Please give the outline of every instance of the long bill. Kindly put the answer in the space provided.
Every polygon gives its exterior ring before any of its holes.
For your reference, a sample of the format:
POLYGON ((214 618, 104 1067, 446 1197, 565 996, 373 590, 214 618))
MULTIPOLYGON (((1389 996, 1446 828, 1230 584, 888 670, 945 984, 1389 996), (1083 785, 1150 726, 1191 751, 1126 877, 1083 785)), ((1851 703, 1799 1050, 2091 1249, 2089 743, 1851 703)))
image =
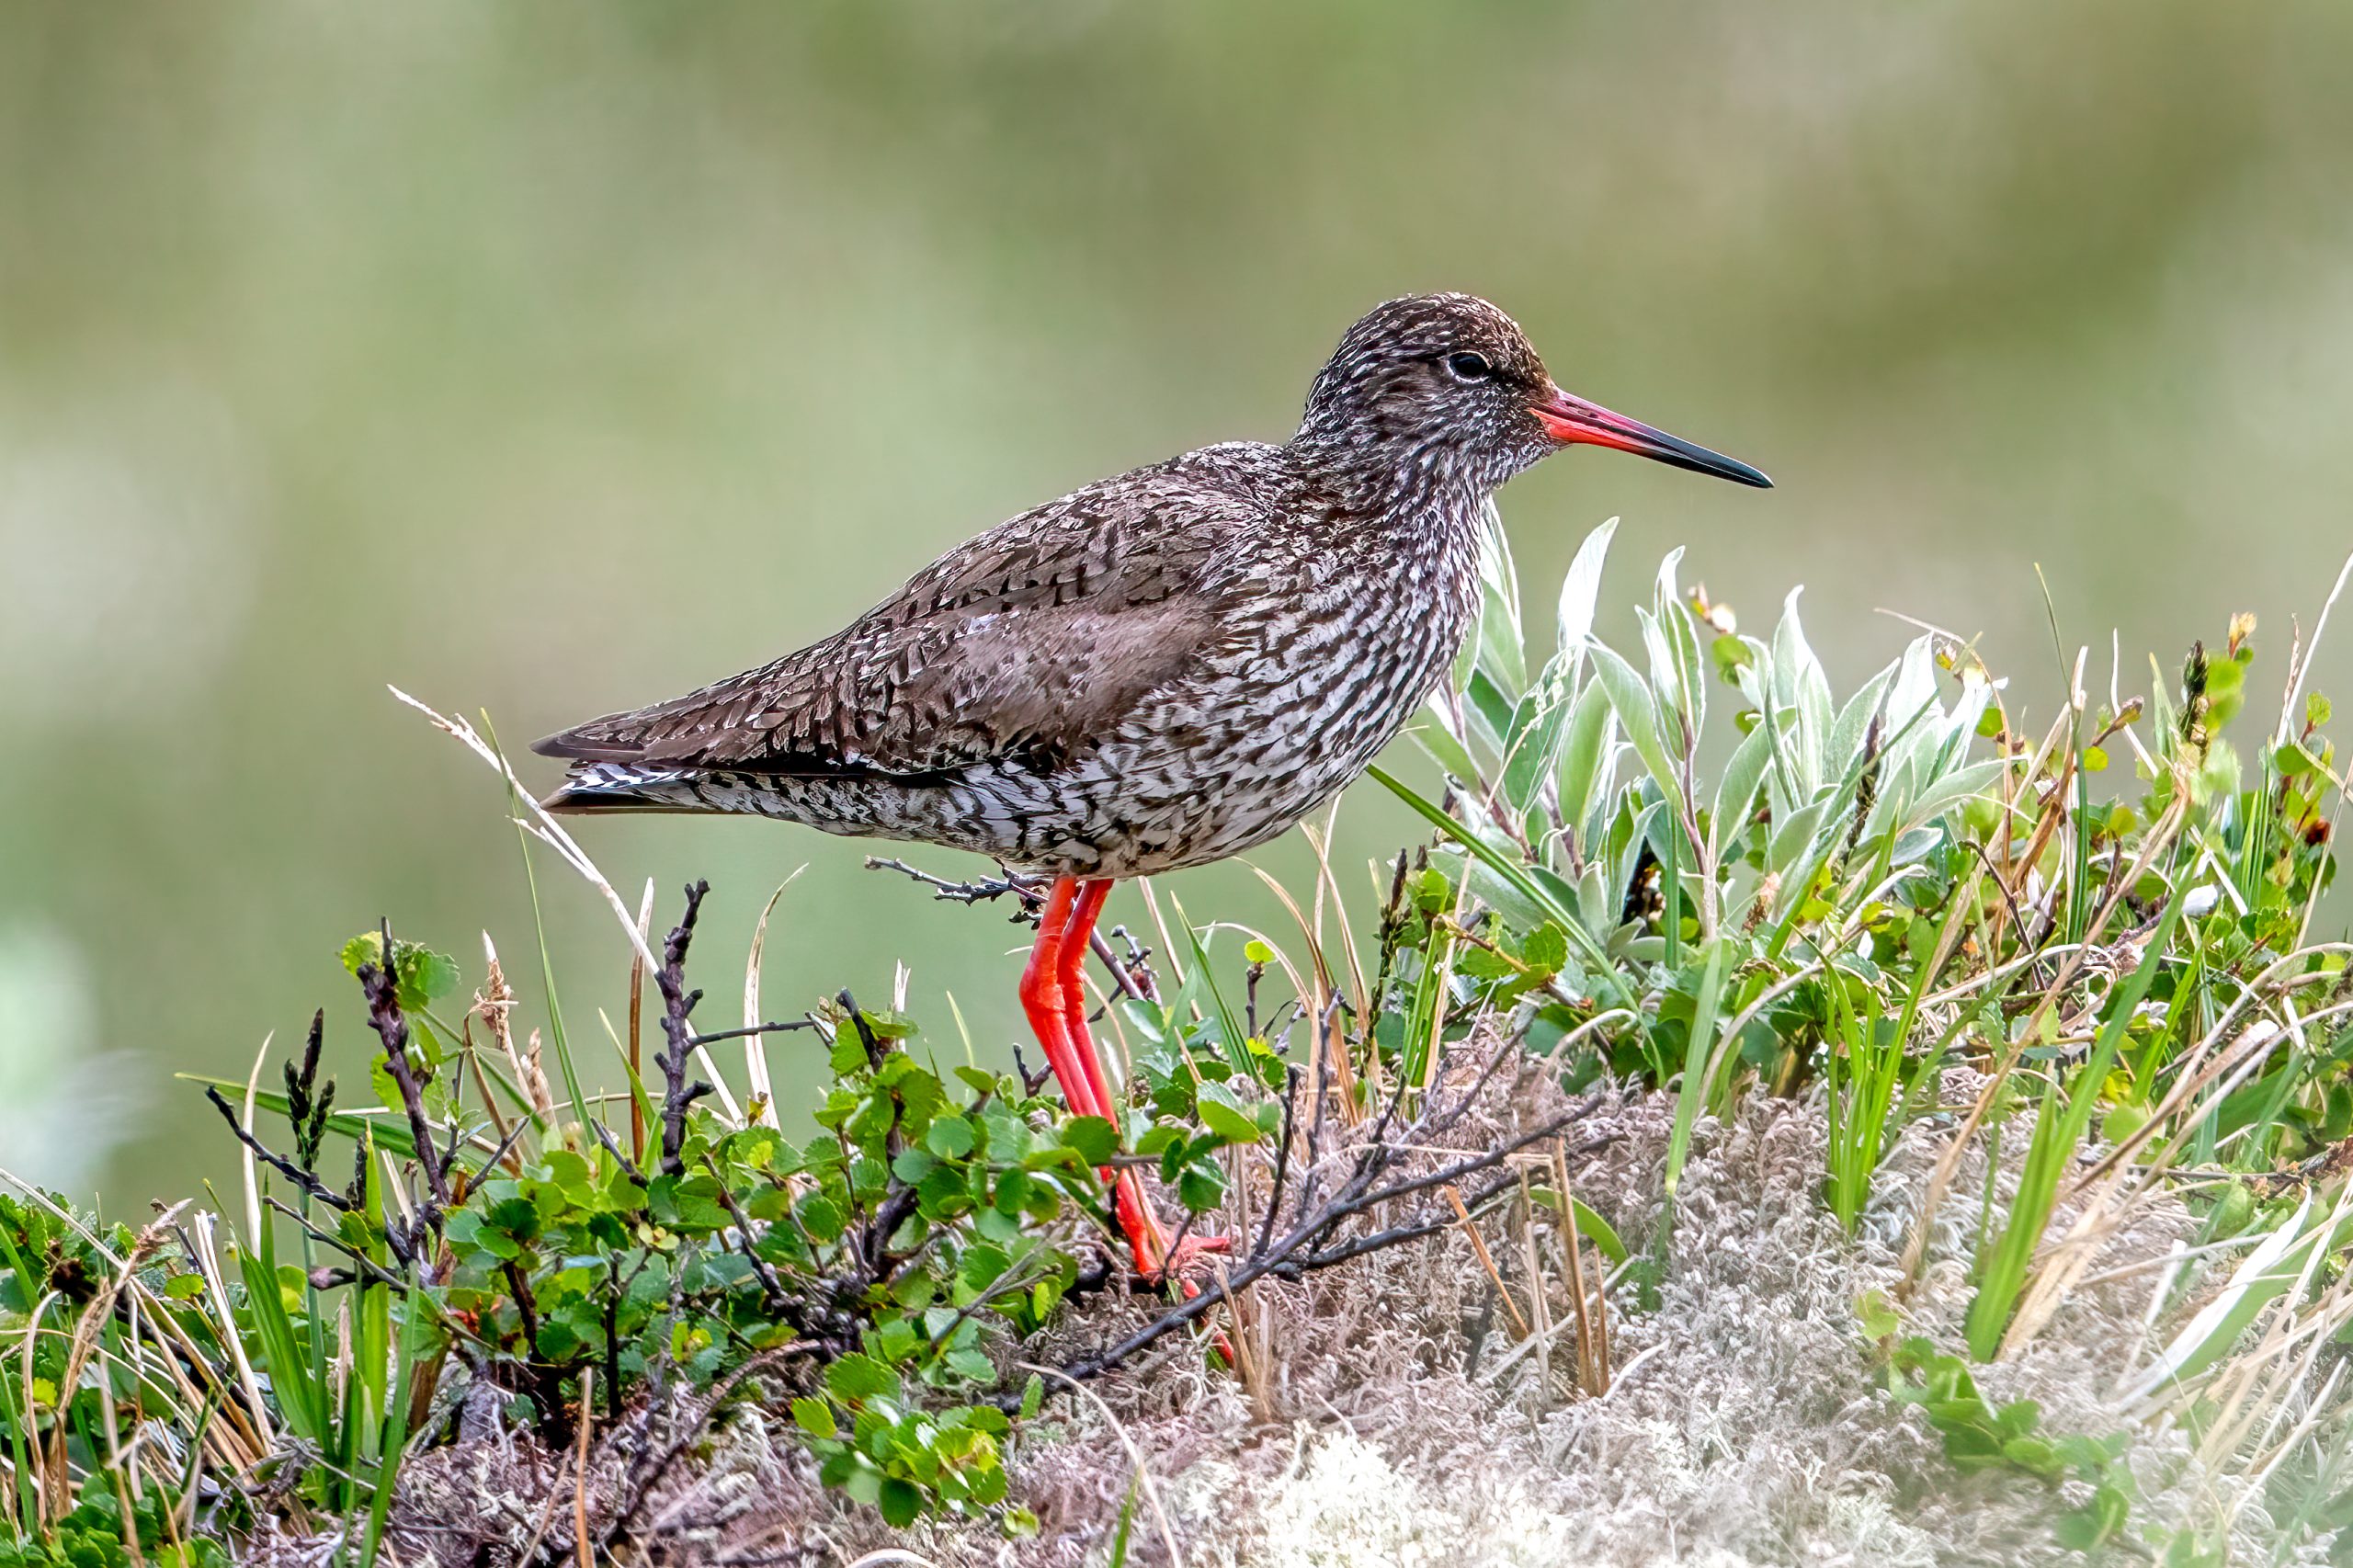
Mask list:
POLYGON ((1756 487, 1771 488, 1771 480, 1760 471, 1736 460, 1672 436, 1649 426, 1555 389, 1546 400, 1529 406, 1550 437, 1562 445, 1588 444, 1630 452, 1674 466, 1756 487))

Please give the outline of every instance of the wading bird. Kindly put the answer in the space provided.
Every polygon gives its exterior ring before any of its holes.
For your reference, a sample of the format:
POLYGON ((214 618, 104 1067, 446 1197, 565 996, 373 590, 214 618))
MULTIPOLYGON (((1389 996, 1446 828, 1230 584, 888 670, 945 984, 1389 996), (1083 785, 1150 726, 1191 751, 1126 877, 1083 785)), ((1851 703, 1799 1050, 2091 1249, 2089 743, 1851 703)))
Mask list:
MULTIPOLYGON (((554 811, 748 813, 783 819, 835 834, 915 841, 986 855, 1012 870, 1051 879, 1019 998, 1072 1111, 1124 1120, 1086 1023, 1081 969, 1112 883, 1227 858, 1281 835, 1358 776, 1439 682, 1473 622, 1484 502, 1499 485, 1566 445, 1604 446, 1761 488, 1770 482, 1755 469, 1561 392, 1515 322, 1489 302, 1460 293, 1381 303, 1352 326, 1313 383, 1300 428, 1285 444, 1218 444, 1095 483, 1004 522, 954 549, 838 633, 769 664, 657 705, 597 719, 538 742, 535 750, 574 764, 546 804, 554 811)), ((1132 1168, 1114 1178, 1115 1207, 1140 1271, 1150 1279, 1184 1273, 1132 1168)))

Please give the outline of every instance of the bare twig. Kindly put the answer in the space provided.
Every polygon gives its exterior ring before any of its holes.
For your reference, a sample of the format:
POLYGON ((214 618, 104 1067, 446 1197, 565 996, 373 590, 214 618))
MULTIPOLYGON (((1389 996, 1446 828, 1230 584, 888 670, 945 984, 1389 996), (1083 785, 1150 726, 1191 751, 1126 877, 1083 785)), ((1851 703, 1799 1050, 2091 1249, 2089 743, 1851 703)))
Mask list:
POLYGON ((1533 1332, 1528 1318, 1522 1312, 1502 1278, 1483 1239, 1460 1193, 1451 1184, 1447 1184, 1443 1191, 1490 1282, 1525 1339, 1533 1332))
POLYGON ((437 1149, 432 1126, 423 1102, 422 1082, 406 1052, 411 1033, 399 1003, 396 949, 388 918, 380 923, 380 949, 377 960, 361 963, 356 971, 369 1006, 370 1023, 381 1040, 387 1070, 401 1094, 429 1199, 419 1207, 416 1227, 438 1236, 443 1214, 450 1206, 447 1164, 437 1149))
POLYGON ((587 1503, 588 1457, 593 1421, 593 1389, 595 1375, 594 1369, 583 1369, 580 1381, 580 1412, 577 1425, 576 1475, 574 1502, 574 1536, 578 1568, 593 1568, 595 1561, 589 1531, 587 1503))
POLYGON ((1269 1243, 1280 1207, 1294 1130, 1295 1097, 1301 1074, 1296 1064, 1286 1069, 1282 1120, 1268 1201, 1261 1221, 1259 1233, 1251 1253, 1254 1257, 1263 1254, 1269 1243))
POLYGON ((935 901, 956 902, 969 905, 1013 894, 1023 902, 1023 915, 1040 895, 1030 884, 1009 874, 961 883, 939 877, 893 858, 868 857, 864 862, 866 869, 894 871, 933 890, 935 901))
POLYGON ((689 1044, 695 1047, 733 1040, 800 1030, 814 1030, 819 1027, 813 1018, 788 1022, 765 1022, 751 1026, 697 1034, 691 1037, 689 1044))
POLYGON ((743 1256, 755 1272, 772 1310, 784 1308, 794 1303, 774 1269, 756 1251, 750 1221, 710 1155, 702 1155, 702 1163, 712 1176, 720 1201, 735 1225, 743 1256))
MULTIPOLYGON (((1553 1136, 1599 1106, 1600 1096, 1593 1096, 1490 1151, 1384 1187, 1374 1184, 1401 1153, 1414 1150, 1423 1131, 1417 1122, 1394 1143, 1377 1140, 1361 1150, 1349 1179, 1329 1199, 1298 1220, 1280 1239, 1258 1249, 1238 1268, 1102 1351, 1068 1365, 1063 1370, 1074 1379, 1091 1378, 1117 1366, 1268 1274, 1289 1278, 1430 1234, 1458 1221, 1450 1210, 1434 1210, 1381 1232, 1341 1241, 1340 1233, 1354 1220, 1396 1197, 1459 1182, 1463 1176, 1490 1169, 1524 1148, 1553 1136)), ((1517 1176, 1506 1174, 1461 1202, 1461 1212, 1472 1214, 1516 1186, 1517 1176)), ((1610 1141, 1606 1137, 1590 1140, 1573 1153, 1595 1150, 1610 1141)))
POLYGON ((680 923, 667 936, 654 977, 665 1007, 662 1022, 667 1044, 656 1056, 656 1065, 664 1072, 665 1085, 662 1111, 661 1171, 666 1175, 677 1175, 684 1169, 682 1156, 687 1112, 694 1100, 715 1092, 710 1083, 688 1078, 688 1057, 696 1043, 688 1020, 702 992, 685 989, 684 968, 702 900, 710 889, 707 881, 699 880, 686 887, 686 905, 680 923))
MULTIPOLYGON (((621 1169, 631 1181, 640 1186, 645 1185, 646 1179, 643 1172, 619 1145, 618 1140, 601 1119, 592 1118, 589 1123, 592 1131, 608 1152, 613 1155, 621 1169)), ((634 1110, 635 1096, 631 1097, 634 1110)))
POLYGON ((295 1209, 273 1196, 265 1195, 265 1205, 293 1220, 313 1241, 338 1252, 354 1263, 354 1268, 348 1271, 353 1278, 384 1286, 404 1293, 410 1290, 410 1281, 402 1276, 387 1270, 335 1236, 318 1228, 295 1209))
POLYGON ((696 1444, 705 1426, 749 1378, 770 1370, 794 1357, 812 1353, 817 1346, 798 1343, 755 1354, 722 1381, 687 1418, 673 1424, 670 1440, 657 1450, 652 1441, 654 1410, 662 1402, 659 1394, 636 1419, 636 1428, 645 1438, 622 1481, 619 1497, 595 1543, 598 1551, 607 1553, 678 1459, 696 1444))
POLYGON ((238 1140, 256 1156, 290 1180, 307 1196, 340 1211, 353 1211, 354 1204, 319 1180, 312 1172, 269 1149, 242 1126, 238 1114, 216 1086, 207 1085, 205 1094, 224 1119, 238 1140))

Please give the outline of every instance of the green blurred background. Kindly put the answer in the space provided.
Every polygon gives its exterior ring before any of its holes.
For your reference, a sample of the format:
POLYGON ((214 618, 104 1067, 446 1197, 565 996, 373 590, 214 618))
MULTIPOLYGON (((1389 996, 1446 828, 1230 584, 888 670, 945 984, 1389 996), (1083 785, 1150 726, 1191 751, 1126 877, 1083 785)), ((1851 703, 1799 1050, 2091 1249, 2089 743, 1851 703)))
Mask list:
MULTIPOLYGON (((2069 646, 2122 637, 2125 690, 2253 608, 2273 692, 2291 612, 2309 621, 2353 536, 2353 6, 2159 0, 1925 0, 1908 5, 1123 4, 473 5, 13 5, 0 15, 0 1162, 135 1214, 147 1198, 231 1169, 233 1150, 176 1068, 242 1074, 266 1031, 288 1041, 322 1002, 347 1089, 361 1096, 359 1013, 335 949, 381 913, 480 973, 480 930, 493 930, 537 1009, 530 910, 495 780, 384 693, 390 680, 447 708, 487 708, 509 742, 727 674, 827 631, 957 538, 1085 481, 1216 437, 1282 436, 1329 345, 1372 301, 1431 287, 1481 291, 1519 315, 1567 387, 1762 465, 1781 487, 1762 494, 1598 452, 1548 464, 1504 497, 1533 606, 1596 520, 1623 513, 1611 597, 1631 603, 1669 546, 1755 629, 1799 582, 1834 672, 1865 675, 1909 635, 1878 606, 1975 633, 2046 716, 2058 685, 2037 562, 2069 646)), ((858 868, 863 846, 756 822, 590 822, 583 836, 621 886, 715 881, 700 977, 728 1023, 755 911, 798 864, 768 942, 771 1015, 847 984, 879 1000, 900 957, 935 1039, 952 989, 983 1050, 1013 1038, 1011 929, 858 868)), ((625 983, 619 933, 583 885, 544 860, 540 876, 569 1023, 594 1068, 625 983)), ((1245 869, 1222 867, 1172 884, 1194 914, 1275 918, 1245 869)), ((1359 790, 1342 814, 1349 865, 1414 835, 1402 814, 1359 790)), ((2345 696, 2349 635, 2318 681, 2345 696)), ((1295 875, 1295 840, 1262 858, 1295 875)))

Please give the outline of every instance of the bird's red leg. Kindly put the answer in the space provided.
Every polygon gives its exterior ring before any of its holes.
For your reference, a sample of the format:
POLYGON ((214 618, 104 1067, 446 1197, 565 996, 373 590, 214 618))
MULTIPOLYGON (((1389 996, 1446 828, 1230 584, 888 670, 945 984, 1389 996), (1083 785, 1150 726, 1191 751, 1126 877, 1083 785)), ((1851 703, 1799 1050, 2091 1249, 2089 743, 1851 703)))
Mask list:
POLYGON ((1095 926, 1112 884, 1108 878, 1079 881, 1066 921, 1059 952, 1059 981, 1064 1009, 1065 1027, 1078 1064, 1086 1074, 1100 1113, 1119 1126, 1123 1119, 1114 1113, 1114 1103, 1104 1066, 1088 1028, 1084 972, 1095 926))
POLYGON ((1048 894, 1033 951, 1021 978, 1019 994, 1026 1015, 1074 1114, 1108 1115, 1108 1108, 1096 1101, 1092 1082, 1078 1062, 1068 1028, 1063 976, 1062 945, 1078 885, 1076 879, 1066 876, 1056 880, 1048 894))
MULTIPOLYGON (((1064 1007, 1063 1029, 1076 1070, 1085 1075, 1100 1115, 1121 1126, 1103 1063, 1087 1026, 1084 968, 1090 949, 1093 931, 1111 885, 1109 879, 1095 879, 1078 884, 1056 953, 1064 1007)), ((1174 1273, 1188 1298, 1199 1291, 1182 1277, 1187 1267, 1198 1254, 1225 1250, 1228 1242, 1223 1237, 1187 1238, 1172 1258, 1169 1237, 1145 1197, 1140 1175, 1131 1167, 1101 1175, 1111 1182, 1121 1223, 1130 1239, 1138 1270, 1144 1278, 1155 1281, 1174 1273)))

